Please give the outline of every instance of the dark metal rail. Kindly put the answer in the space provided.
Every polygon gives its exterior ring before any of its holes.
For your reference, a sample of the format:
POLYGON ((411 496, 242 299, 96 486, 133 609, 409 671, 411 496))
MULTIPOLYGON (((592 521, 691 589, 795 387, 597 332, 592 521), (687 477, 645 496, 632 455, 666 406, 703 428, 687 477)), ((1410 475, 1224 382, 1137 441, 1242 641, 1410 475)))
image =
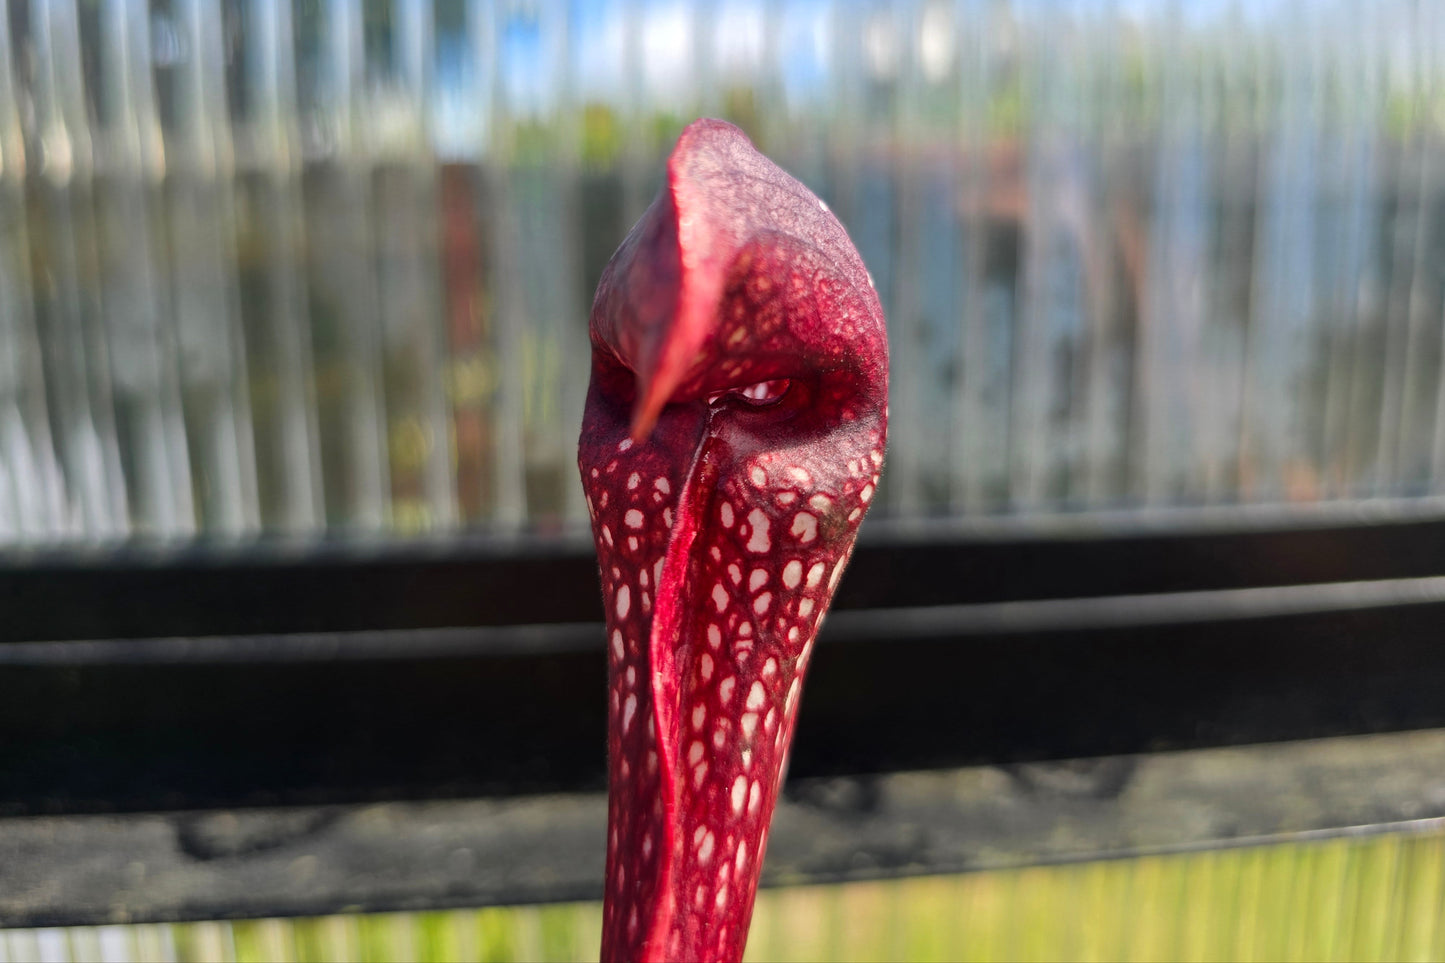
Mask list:
MULTIPOLYGON (((592 548, 578 541, 540 538, 435 542, 217 545, 170 549, 131 546, 114 551, 31 551, 0 556, 0 642, 344 632, 601 621, 600 596, 592 548)), ((1383 521, 1188 529, 1091 530, 1075 525, 981 535, 940 525, 921 531, 874 525, 864 537, 839 590, 834 610, 969 604, 1347 582, 1445 575, 1445 517, 1405 517, 1383 521)))
MULTIPOLYGON (((546 862, 542 830, 529 851, 511 843, 457 845, 513 867, 439 894, 428 888, 428 863, 381 846, 356 859, 391 882, 358 893, 341 840, 359 813, 382 805, 400 847, 445 805, 511 812, 522 805, 560 832, 596 809, 604 776, 604 656, 594 561, 576 542, 472 543, 404 546, 125 551, 103 555, 29 554, 0 560, 0 894, 0 924, 379 908, 587 895, 577 875, 525 877, 530 851, 546 862), (145 861, 159 824, 170 855, 208 879, 116 904, 127 865, 145 861), (322 859, 315 885, 291 891, 263 869, 289 852, 322 859), (244 878, 261 895, 249 902, 225 896, 244 878), (33 880, 46 875, 74 884, 40 891, 33 880)), ((841 807, 863 819, 894 772, 985 766, 1044 774, 1043 811, 1052 805, 1047 773, 1086 773, 1092 799, 1128 793, 1136 768, 1183 750, 1445 728, 1445 520, 1119 533, 910 534, 880 529, 860 546, 812 668, 791 769, 793 803, 843 785, 841 807)), ((1337 818, 1236 824, 1215 841, 1252 832, 1316 831, 1361 821, 1339 795, 1337 818)), ((960 848, 917 846, 887 873, 967 867, 960 848)), ((1445 816, 1445 795, 1426 791, 1375 811, 1372 821, 1445 816)), ((839 878, 804 853, 775 865, 775 879, 839 878)), ((448 831, 469 838, 490 831, 457 823, 448 831)), ((1079 853, 1120 849, 1101 837, 1079 853)))

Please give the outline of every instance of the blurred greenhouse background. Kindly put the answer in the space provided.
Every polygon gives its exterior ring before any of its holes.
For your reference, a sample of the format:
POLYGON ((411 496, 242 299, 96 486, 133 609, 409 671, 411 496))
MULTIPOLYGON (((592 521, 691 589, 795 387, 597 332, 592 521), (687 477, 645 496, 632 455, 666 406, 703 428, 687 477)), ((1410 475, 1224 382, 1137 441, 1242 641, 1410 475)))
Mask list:
POLYGON ((574 531, 585 518, 572 460, 587 375, 586 315, 601 266, 657 187, 662 157, 682 125, 699 114, 728 117, 833 206, 869 263, 889 316, 894 357, 893 434, 881 511, 895 518, 1427 497, 1445 493, 1445 87, 1445 14, 1429 1, 1283 2, 728 0, 10 0, 0 24, 0 542, 335 533, 574 531))

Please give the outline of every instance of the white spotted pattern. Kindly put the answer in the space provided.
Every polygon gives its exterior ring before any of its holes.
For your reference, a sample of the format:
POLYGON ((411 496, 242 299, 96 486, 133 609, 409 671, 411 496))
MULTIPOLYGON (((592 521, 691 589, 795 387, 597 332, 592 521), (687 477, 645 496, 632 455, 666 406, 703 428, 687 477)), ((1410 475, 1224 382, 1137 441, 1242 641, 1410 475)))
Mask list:
POLYGON ((748 513, 748 521, 750 528, 750 536, 746 547, 748 551, 756 553, 767 553, 771 547, 771 541, 769 535, 770 520, 761 510, 755 508, 748 513))
POLYGON ((823 575, 826 569, 825 563, 819 561, 810 567, 807 575, 806 586, 810 589, 815 588, 821 583, 823 575))
POLYGON ((811 542, 817 537, 817 520, 815 516, 806 512, 799 512, 794 516, 790 532, 795 537, 803 544, 811 542))

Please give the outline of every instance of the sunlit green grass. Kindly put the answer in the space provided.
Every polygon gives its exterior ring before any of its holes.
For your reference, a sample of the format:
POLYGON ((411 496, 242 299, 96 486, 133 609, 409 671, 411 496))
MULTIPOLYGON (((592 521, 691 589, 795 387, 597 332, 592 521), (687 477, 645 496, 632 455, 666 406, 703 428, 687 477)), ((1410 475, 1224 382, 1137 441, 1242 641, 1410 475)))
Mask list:
MULTIPOLYGON (((1445 833, 1384 835, 950 876, 765 890, 759 898, 747 956, 750 961, 861 960, 1445 960, 1445 833)), ((419 913, 379 914, 123 928, 131 959, 195 961, 595 960, 602 914, 595 903, 419 913)), ((31 958, 43 939, 49 959, 62 947, 71 959, 97 958, 96 929, 10 931, 0 945, 10 960, 31 958)))

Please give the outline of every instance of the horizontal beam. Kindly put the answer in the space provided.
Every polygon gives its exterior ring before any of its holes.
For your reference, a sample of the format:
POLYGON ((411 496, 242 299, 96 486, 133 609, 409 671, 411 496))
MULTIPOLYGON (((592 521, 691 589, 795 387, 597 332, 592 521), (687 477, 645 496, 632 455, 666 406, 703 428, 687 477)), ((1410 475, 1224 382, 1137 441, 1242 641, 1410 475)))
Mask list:
MULTIPOLYGON (((573 898, 596 892, 589 852, 604 778, 605 667, 595 566, 588 547, 574 541, 468 541, 363 547, 353 544, 29 553, 0 560, 0 924, 18 925, 398 908, 573 898), (548 841, 567 851, 577 875, 557 875, 548 841), (342 879, 351 870, 373 890, 349 891, 342 879), (60 883, 48 890, 29 875, 49 870, 60 883), (147 884, 112 878, 122 865, 147 884)), ((877 526, 860 547, 814 658, 792 761, 792 808, 780 814, 769 878, 787 882, 972 868, 984 851, 1043 861, 1189 842, 1127 838, 1067 852, 1050 848, 1050 825, 1054 790, 1014 842, 959 836, 906 819, 924 836, 865 841, 855 865, 850 827, 872 825, 859 812, 910 813, 900 786, 965 772, 997 792, 998 780, 1112 799, 1119 772, 1134 786, 1135 760, 1207 752, 1298 751, 1300 740, 1343 737, 1354 746, 1444 727, 1445 522, 1434 516, 1303 524, 1114 529, 1078 523, 1046 529, 877 526), (840 807, 835 826, 815 810, 840 807)), ((1378 778, 1373 810, 1329 809, 1328 825, 1265 820, 1262 835, 1437 817, 1441 796, 1378 778)), ((967 816, 995 835, 1008 821, 984 807, 967 816)), ((1236 819, 1200 845, 1255 832, 1236 819)), ((963 790, 944 782, 919 813, 963 790)), ((1243 795, 1275 791, 1262 781, 1243 795)))
MULTIPOLYGON (((1365 832, 1438 830, 1445 822, 1445 730, 1281 744, 932 771, 790 781, 773 823, 763 885, 787 885, 985 869, 1321 838, 1365 832)), ((324 914, 599 898, 603 872, 606 801, 598 792, 495 800, 459 800, 0 820, 0 926, 38 926, 324 914)))
MULTIPOLYGON (((597 622, 603 617, 592 547, 575 539, 538 538, 462 539, 432 542, 211 545, 170 548, 132 545, 114 550, 55 550, 0 553, 0 643, 56 640, 269 635, 597 622)), ((1369 514, 1345 520, 1332 513, 1305 525, 1292 516, 1243 515, 1233 527, 1183 516, 1193 524, 1120 527, 1081 520, 1026 526, 870 526, 841 585, 835 604, 837 611, 1100 597, 1445 576, 1445 517, 1401 512, 1381 518, 1369 514)))
MULTIPOLYGON (((333 803, 591 790, 604 785, 605 661, 598 626, 569 625, 352 635, 79 643, 16 644, 0 668, 0 815, 333 803)), ((1119 600, 1095 600, 1071 616, 1053 602, 967 610, 908 609, 839 612, 825 625, 804 695, 792 772, 810 777, 1196 748, 1445 726, 1445 647, 1438 644, 1445 600, 1412 597, 1397 582, 1250 591, 1253 605, 1189 603, 1150 622, 1119 600)))

